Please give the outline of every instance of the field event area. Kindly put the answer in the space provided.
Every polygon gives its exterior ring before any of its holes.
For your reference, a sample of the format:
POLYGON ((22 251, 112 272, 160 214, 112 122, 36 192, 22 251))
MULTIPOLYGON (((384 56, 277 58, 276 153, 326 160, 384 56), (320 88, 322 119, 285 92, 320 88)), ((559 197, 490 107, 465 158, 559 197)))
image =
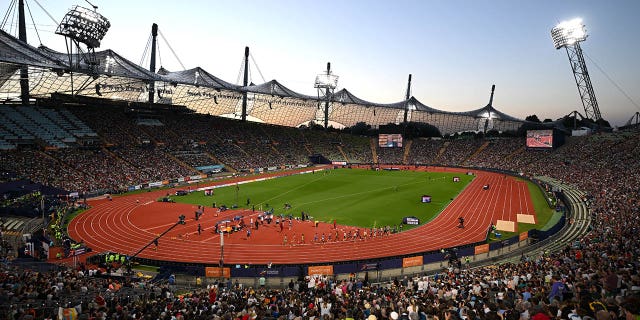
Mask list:
POLYGON ((192 192, 187 195, 170 197, 177 202, 195 204, 209 207, 214 204, 218 207, 224 206, 231 208, 235 206, 253 211, 261 211, 272 212, 277 216, 300 218, 303 211, 312 220, 331 222, 336 220, 338 224, 363 227, 375 227, 399 225, 405 216, 415 216, 422 222, 428 222, 451 202, 473 177, 462 173, 425 172, 386 170, 333 169, 264 180, 232 185, 213 189, 213 195, 207 196, 204 191, 192 192), (430 196, 430 203, 422 202, 422 196, 430 196), (459 182, 453 182, 455 176, 459 182))

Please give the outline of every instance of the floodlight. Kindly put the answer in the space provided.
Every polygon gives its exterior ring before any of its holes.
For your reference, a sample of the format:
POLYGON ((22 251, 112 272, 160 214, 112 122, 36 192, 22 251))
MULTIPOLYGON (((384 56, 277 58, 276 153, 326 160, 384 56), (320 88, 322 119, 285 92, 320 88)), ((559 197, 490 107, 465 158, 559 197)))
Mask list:
POLYGON ((329 71, 329 72, 322 74, 317 75, 315 80, 314 87, 317 88, 324 88, 335 89, 337 86, 338 80, 338 76, 333 74, 329 71))
MULTIPOLYGON (((324 128, 327 129, 328 128, 329 116, 330 101, 334 93, 334 91, 337 86, 338 76, 333 74, 331 70, 331 64, 327 62, 327 68, 325 73, 319 74, 316 77, 314 84, 314 86, 317 90, 318 98, 319 101, 323 94, 325 100, 324 115, 324 128)), ((319 110, 319 104, 318 107, 319 110)))
POLYGON ((580 18, 576 18, 571 20, 561 22, 551 30, 551 35, 556 49, 564 48, 566 50, 574 76, 585 111, 587 118, 594 120, 598 120, 602 118, 587 69, 580 44, 582 41, 586 40, 587 36, 585 27, 580 18))
POLYGON ((100 46, 100 42, 104 37, 110 27, 110 22, 103 16, 93 10, 76 5, 64 16, 56 31, 56 33, 75 40, 86 45, 89 48, 97 48, 100 46))
POLYGON ((496 119, 497 117, 497 116, 494 111, 493 113, 489 111, 485 111, 478 114, 478 116, 479 118, 484 119, 496 119))
POLYGON ((581 18, 576 18, 568 21, 564 21, 560 23, 555 27, 551 30, 551 34, 554 45, 557 50, 563 47, 574 45, 574 44, 585 40, 587 37, 586 29, 583 23, 581 18))

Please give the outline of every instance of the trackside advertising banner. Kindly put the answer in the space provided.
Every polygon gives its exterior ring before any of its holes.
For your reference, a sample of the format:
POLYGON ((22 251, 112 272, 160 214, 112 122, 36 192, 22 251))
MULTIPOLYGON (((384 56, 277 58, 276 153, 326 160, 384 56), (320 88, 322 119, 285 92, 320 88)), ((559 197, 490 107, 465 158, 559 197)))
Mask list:
POLYGON ((419 266, 423 264, 423 256, 412 256, 414 257, 409 257, 403 258, 403 264, 402 262, 403 268, 410 267, 419 266))
POLYGON ((308 269, 308 275, 333 275, 334 270, 333 269, 333 265, 327 265, 323 266, 309 266, 308 269))
POLYGON ((230 268, 226 267, 222 268, 218 267, 206 267, 205 270, 205 276, 209 278, 217 278, 221 277, 228 278, 230 277, 230 268))
POLYGON ((489 249, 489 244, 483 244, 481 245, 475 246, 474 253, 475 255, 484 253, 488 253, 490 248, 489 249))
POLYGON ((176 183, 187 182, 194 183, 199 181, 208 177, 205 173, 201 175, 197 175, 182 177, 175 179, 151 182, 138 185, 132 186, 127 187, 128 191, 138 190, 148 188, 152 188, 159 187, 167 185, 171 183, 176 183))
POLYGON ((251 180, 247 180, 235 182, 230 182, 218 185, 202 187, 195 190, 197 191, 201 191, 209 189, 221 188, 231 186, 239 186, 247 183, 263 181, 279 178, 293 175, 298 174, 304 174, 311 173, 317 171, 321 171, 323 170, 319 170, 309 169, 311 170, 307 170, 299 172, 288 174, 287 174, 280 176, 270 176, 260 177, 256 179, 251 180))

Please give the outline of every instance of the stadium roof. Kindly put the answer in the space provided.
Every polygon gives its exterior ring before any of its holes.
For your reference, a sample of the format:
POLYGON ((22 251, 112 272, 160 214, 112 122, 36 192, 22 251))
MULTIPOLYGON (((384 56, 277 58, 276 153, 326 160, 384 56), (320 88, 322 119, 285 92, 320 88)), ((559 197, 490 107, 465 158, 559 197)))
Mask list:
POLYGON ((172 72, 169 72, 164 69, 160 69, 164 71, 158 73, 163 81, 179 84, 209 87, 216 89, 239 90, 240 86, 229 83, 214 76, 205 70, 199 67, 188 69, 188 70, 172 72))
POLYGON ((242 90, 253 93, 257 93, 281 97, 288 97, 302 99, 310 99, 315 100, 319 99, 318 97, 301 94, 291 90, 281 84, 276 80, 272 80, 263 84, 255 85, 250 85, 242 88, 242 90))
MULTIPOLYGON (((29 65, 31 75, 40 81, 30 81, 30 96, 35 97, 47 97, 56 92, 141 102, 148 102, 149 82, 156 82, 155 89, 163 103, 176 103, 184 105, 198 112, 214 115, 238 117, 242 112, 241 101, 245 92, 250 94, 247 109, 247 119, 288 126, 298 126, 304 124, 323 121, 323 108, 319 102, 327 100, 322 92, 315 96, 303 94, 293 91, 276 80, 257 85, 241 86, 224 81, 199 67, 181 71, 170 72, 162 68, 156 74, 126 59, 113 50, 103 50, 91 55, 82 53, 72 55, 70 64, 68 55, 45 47, 36 48, 0 30, 0 93, 7 97, 19 97, 19 67, 29 65), (81 85, 73 85, 74 80, 81 85), (73 70, 73 78, 69 74, 73 70)), ((348 127, 362 121, 373 126, 403 122, 406 108, 409 121, 424 122, 436 125, 445 134, 467 130, 476 131, 485 126, 480 122, 490 118, 492 123, 490 127, 499 130, 517 130, 524 121, 497 110, 491 105, 463 112, 450 112, 431 108, 414 97, 394 103, 376 103, 359 98, 346 89, 341 89, 330 96, 329 122, 348 127)))
POLYGON ((68 54, 55 51, 47 47, 41 46, 38 50, 47 56, 58 61, 64 61, 67 70, 74 69, 74 71, 101 75, 125 77, 130 78, 144 80, 152 80, 160 78, 153 73, 119 55, 114 51, 110 49, 96 52, 92 58, 96 58, 91 63, 87 62, 87 56, 83 54, 73 54, 71 60, 76 67, 70 67, 68 54))
POLYGON ((60 68, 65 66, 63 62, 45 55, 36 48, 29 45, 21 41, 2 30, 0 30, 0 62, 3 66, 7 63, 48 68, 60 68))

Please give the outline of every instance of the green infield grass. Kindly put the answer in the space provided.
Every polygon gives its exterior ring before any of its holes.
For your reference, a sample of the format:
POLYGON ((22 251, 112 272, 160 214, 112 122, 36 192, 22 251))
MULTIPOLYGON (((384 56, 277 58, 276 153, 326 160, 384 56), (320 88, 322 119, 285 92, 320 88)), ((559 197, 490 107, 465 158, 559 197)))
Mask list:
POLYGON ((234 206, 251 210, 262 211, 273 210, 276 215, 282 214, 300 218, 302 211, 319 221, 331 222, 335 219, 338 224, 365 227, 396 225, 401 223, 403 217, 412 216, 419 218, 421 224, 428 222, 438 214, 460 193, 473 177, 462 173, 444 173, 401 171, 381 171, 350 169, 335 169, 321 172, 300 174, 214 189, 214 196, 205 196, 203 191, 193 192, 184 196, 171 196, 177 202, 203 205, 207 207, 224 205, 230 208, 234 206), (432 203, 421 203, 422 195, 430 195, 432 203), (460 177, 460 182, 453 182, 454 175, 460 177), (285 208, 287 203, 291 208, 285 208))

